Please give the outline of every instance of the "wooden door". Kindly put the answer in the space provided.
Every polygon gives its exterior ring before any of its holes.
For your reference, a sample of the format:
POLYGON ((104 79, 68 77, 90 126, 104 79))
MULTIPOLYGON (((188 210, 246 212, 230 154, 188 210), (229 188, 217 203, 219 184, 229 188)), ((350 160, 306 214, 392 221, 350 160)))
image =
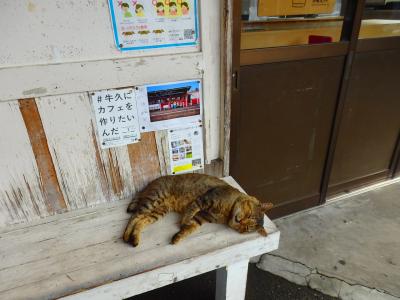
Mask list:
POLYGON ((318 204, 319 200, 320 181, 322 176, 329 138, 344 61, 343 55, 338 57, 320 58, 295 61, 242 66, 240 72, 240 111, 239 118, 233 122, 236 126, 238 138, 231 167, 233 176, 251 193, 265 201, 273 201, 276 206, 275 214, 281 214, 294 210, 302 209, 318 204))
MULTIPOLYGON (((241 39, 241 49, 234 49, 234 53, 240 51, 240 60, 236 62, 238 74, 236 78, 238 96, 233 98, 232 111, 231 173, 247 191, 264 201, 271 201, 276 205, 271 215, 276 217, 316 205, 321 202, 321 191, 332 134, 333 126, 338 107, 338 99, 343 83, 343 78, 348 62, 348 56, 356 29, 352 21, 358 6, 352 2, 347 6, 345 21, 338 17, 329 28, 313 21, 303 23, 297 28, 297 23, 267 22, 264 31, 259 28, 261 23, 249 24, 237 31, 234 40, 241 39), (316 39, 332 40, 332 43, 313 44, 313 38, 308 35, 310 31, 316 34, 316 39)), ((239 7, 241 1, 234 1, 239 7)))
POLYGON ((366 37, 361 35, 358 41, 348 86, 343 113, 340 122, 340 127, 329 185, 329 193, 332 195, 392 177, 396 169, 396 163, 398 159, 398 138, 400 131, 400 103, 398 93, 398 88, 400 64, 400 43, 399 30, 398 11, 384 10, 374 10, 370 8, 365 13, 361 28, 361 33, 368 34, 366 37), (378 21, 388 24, 384 31, 370 31, 367 27, 378 21))

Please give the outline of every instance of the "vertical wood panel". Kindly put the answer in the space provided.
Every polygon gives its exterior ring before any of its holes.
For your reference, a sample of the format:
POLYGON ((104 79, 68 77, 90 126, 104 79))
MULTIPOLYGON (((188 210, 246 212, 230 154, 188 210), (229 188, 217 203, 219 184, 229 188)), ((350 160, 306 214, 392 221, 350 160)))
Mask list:
POLYGON ((160 176, 161 174, 160 162, 158 158, 158 151, 154 131, 149 133, 143 133, 141 138, 141 142, 136 144, 129 145, 128 148, 130 160, 135 186, 139 190, 143 188, 148 182, 160 176))
POLYGON ((104 151, 99 149, 93 125, 93 113, 88 95, 84 93, 50 97, 45 97, 38 100, 38 105, 47 137, 51 154, 55 163, 56 169, 65 198, 70 209, 81 208, 132 196, 134 191, 126 147, 122 147, 104 151))
POLYGON ((35 157, 38 168, 46 206, 49 213, 52 214, 56 212, 60 212, 66 209, 66 204, 58 182, 56 173, 52 158, 50 154, 47 141, 40 116, 38 110, 35 99, 26 99, 24 100, 19 100, 20 109, 28 134, 35 157))
POLYGON ((168 132, 169 131, 166 130, 162 131, 156 131, 155 135, 157 146, 159 161, 161 171, 161 175, 165 176, 166 175, 171 175, 170 166, 170 160, 168 144, 168 132))
POLYGON ((45 198, 38 168, 35 161, 35 157, 31 147, 31 143, 24 124, 17 101, 13 102, 0 104, 0 128, 2 128, 0 135, 0 147, 1 151, 0 160, 0 226, 3 225, 36 219, 42 216, 48 215, 45 198))
POLYGON ((205 121, 204 127, 205 153, 205 157, 206 163, 210 163, 210 161, 218 158, 220 154, 220 131, 221 87, 221 42, 222 30, 221 26, 222 4, 220 1, 199 1, 199 5, 201 10, 201 32, 202 50, 204 57, 205 72, 203 82, 204 121, 205 121))

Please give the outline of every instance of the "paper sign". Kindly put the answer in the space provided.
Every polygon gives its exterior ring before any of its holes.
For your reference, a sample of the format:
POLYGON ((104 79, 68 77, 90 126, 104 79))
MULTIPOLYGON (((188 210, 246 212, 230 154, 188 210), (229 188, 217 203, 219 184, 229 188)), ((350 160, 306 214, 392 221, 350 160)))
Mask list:
POLYGON ((140 126, 141 132, 164 130, 174 128, 178 128, 201 125, 202 121, 202 112, 201 85, 200 80, 188 81, 171 83, 158 85, 142 86, 136 88, 136 93, 140 126))
POLYGON ((118 50, 125 51, 158 48, 197 45, 198 39, 197 0, 109 0, 109 4, 112 20, 115 40, 118 50))
POLYGON ((177 174, 195 171, 204 168, 203 136, 202 131, 202 126, 195 126, 187 128, 168 130, 168 139, 170 158, 171 173, 175 175, 177 174))
POLYGON ((130 144, 138 142, 140 139, 140 134, 135 95, 133 89, 128 89, 98 91, 92 94, 92 101, 95 113, 99 140, 102 149, 130 144))

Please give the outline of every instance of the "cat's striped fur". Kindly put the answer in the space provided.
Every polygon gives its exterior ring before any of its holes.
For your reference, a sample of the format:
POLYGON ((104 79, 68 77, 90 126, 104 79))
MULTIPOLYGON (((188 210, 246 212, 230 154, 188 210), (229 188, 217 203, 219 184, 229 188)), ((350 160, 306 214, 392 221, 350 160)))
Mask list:
POLYGON ((138 246, 140 239, 140 234, 145 226, 155 222, 169 212, 173 211, 182 214, 181 228, 179 232, 175 234, 171 242, 175 244, 194 231, 205 222, 209 222, 226 224, 240 233, 257 231, 263 235, 268 235, 263 227, 264 212, 272 207, 271 203, 262 204, 255 198, 242 193, 216 177, 200 174, 187 174, 175 176, 164 176, 155 180, 139 193, 128 207, 128 211, 132 216, 127 226, 123 237, 126 242, 131 242, 133 246, 138 246))

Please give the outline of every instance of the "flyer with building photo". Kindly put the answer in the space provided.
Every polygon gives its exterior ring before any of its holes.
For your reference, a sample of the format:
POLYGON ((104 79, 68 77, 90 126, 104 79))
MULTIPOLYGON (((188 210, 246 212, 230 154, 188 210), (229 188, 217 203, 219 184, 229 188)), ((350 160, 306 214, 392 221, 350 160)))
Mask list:
POLYGON ((155 48, 186 46, 195 46, 198 42, 198 25, 197 0, 109 0, 109 5, 112 21, 114 36, 117 48, 122 51, 139 50, 155 48))
POLYGON ((92 102, 95 114, 99 141, 102 149, 130 144, 139 142, 140 138, 140 134, 135 95, 132 88, 127 89, 111 90, 105 90, 93 93, 92 94, 92 102))
POLYGON ((204 168, 203 136, 202 131, 202 126, 192 126, 192 127, 168 130, 168 139, 170 158, 171 173, 175 175, 195 171, 204 168))
POLYGON ((137 87, 135 92, 136 94, 141 132, 145 132, 178 128, 201 125, 202 121, 202 112, 201 83, 198 79, 191 81, 187 81, 155 85, 143 86, 137 87))

